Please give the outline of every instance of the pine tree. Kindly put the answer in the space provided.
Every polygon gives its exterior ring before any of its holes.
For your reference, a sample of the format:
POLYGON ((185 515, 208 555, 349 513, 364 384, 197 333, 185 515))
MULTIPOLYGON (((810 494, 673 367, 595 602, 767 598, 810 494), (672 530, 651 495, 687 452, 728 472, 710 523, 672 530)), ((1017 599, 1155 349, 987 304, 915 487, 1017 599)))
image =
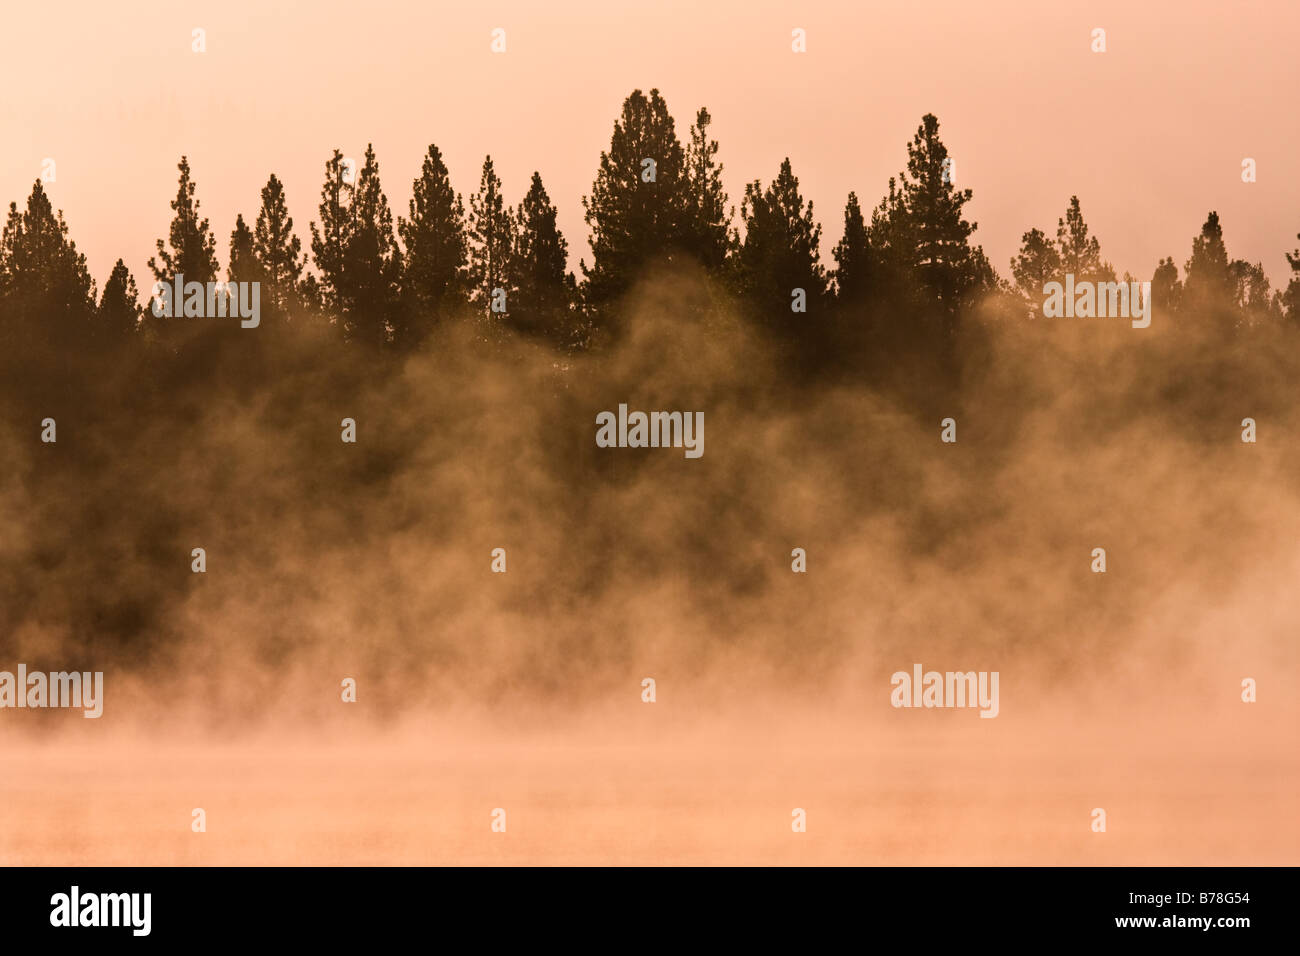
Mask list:
POLYGON ((590 196, 583 199, 585 220, 591 229, 592 266, 582 263, 585 300, 599 311, 623 295, 642 272, 653 264, 673 261, 673 253, 685 244, 686 200, 685 156, 666 105, 656 88, 647 97, 637 89, 624 101, 621 118, 615 123, 609 150, 601 153, 599 169, 590 196))
POLYGON ((746 233, 738 252, 738 267, 742 293, 757 313, 780 327, 791 329, 804 326, 808 315, 818 316, 825 302, 827 283, 825 271, 819 261, 820 226, 815 222, 812 202, 804 202, 787 157, 782 163, 777 177, 765 191, 757 181, 747 185, 741 209, 746 233), (806 314, 792 311, 796 298, 795 290, 802 290, 806 314))
POLYGON ((1229 264, 1229 274, 1234 286, 1234 298, 1236 307, 1240 310, 1247 325, 1252 325, 1270 321, 1277 317, 1269 281, 1260 263, 1252 264, 1244 260, 1237 259, 1229 264))
POLYGON ((1197 236, 1193 240, 1191 257, 1186 262, 1182 297, 1183 309, 1187 318, 1207 331, 1219 335, 1231 334, 1247 320, 1238 304, 1238 278, 1226 248, 1221 224, 1217 212, 1211 211, 1197 236))
POLYGON ((253 252, 259 264, 263 286, 261 292, 263 308, 269 313, 286 319, 300 304, 299 292, 306 261, 299 238, 293 233, 293 218, 289 216, 282 182, 273 173, 261 192, 262 205, 255 224, 253 252))
POLYGON ((346 333, 376 345, 388 343, 392 339, 400 276, 401 260, 393 228, 392 215, 379 178, 379 168, 372 146, 368 144, 363 166, 357 178, 351 210, 351 220, 343 260, 343 316, 346 333))
MULTIPOLYGON (((242 214, 237 214, 236 223, 229 240, 229 262, 227 268, 227 278, 229 283, 241 283, 256 284, 260 287, 263 282, 260 265, 254 255, 254 236, 243 219, 242 214)), ((226 316, 235 315, 239 302, 239 292, 233 288, 228 288, 219 293, 226 297, 224 311, 226 316)))
POLYGON ((230 257, 227 271, 229 282, 261 282, 260 265, 255 256, 254 249, 254 237, 240 214, 237 217, 235 227, 230 236, 230 257))
POLYGON ((1089 230, 1082 216, 1078 197, 1072 195, 1064 218, 1058 220, 1057 239, 1061 273, 1074 275, 1076 281, 1107 282, 1115 280, 1114 269, 1101 259, 1099 240, 1094 236, 1089 236, 1089 230))
POLYGON ((319 299, 319 305, 331 315, 331 320, 342 323, 341 314, 345 299, 344 259, 352 228, 351 208, 355 186, 349 179, 344 155, 336 148, 325 166, 325 178, 319 207, 320 227, 315 221, 310 223, 312 256, 319 272, 319 279, 312 277, 304 283, 304 294, 319 299))
POLYGON ((916 296, 916 279, 913 271, 914 243, 903 193, 896 178, 891 177, 888 183, 888 192, 873 210, 867 234, 876 297, 896 307, 911 302, 916 296))
POLYGON ((18 347, 38 341, 74 348, 91 331, 88 322, 94 311, 95 286, 86 267, 85 258, 68 238, 68 229, 61 210, 56 214, 39 178, 35 182, 24 212, 20 213, 16 204, 12 202, 0 242, 0 323, 5 323, 4 338, 18 347))
POLYGON ((1181 308, 1183 285, 1179 277, 1178 269, 1171 256, 1160 260, 1151 280, 1151 301, 1159 308, 1170 315, 1176 315, 1181 308))
POLYGON ((299 307, 304 315, 316 319, 328 319, 328 312, 325 302, 325 293, 320 279, 315 274, 307 274, 302 280, 298 287, 297 292, 299 307))
POLYGON ((100 339, 107 343, 118 342, 129 339, 139 331, 143 311, 139 301, 139 295, 135 280, 120 257, 116 262, 104 287, 98 307, 96 324, 100 339))
POLYGON ((715 275, 722 270, 729 250, 731 221, 734 210, 727 207, 728 197, 722 185, 723 166, 715 160, 720 145, 709 137, 711 117, 707 109, 700 107, 690 131, 690 140, 686 148, 685 214, 683 248, 715 275))
POLYGON ((1101 259, 1099 239, 1091 235, 1082 216, 1078 197, 1072 195, 1064 217, 1058 219, 1055 244, 1042 231, 1035 228, 1023 234, 1021 250, 1011 261, 1011 270, 1016 286, 1028 304, 1031 316, 1041 312, 1044 284, 1050 281, 1062 281, 1065 274, 1072 274, 1077 282, 1115 281, 1114 269, 1101 259))
POLYGON ((1230 273, 1229 260, 1218 215, 1213 210, 1209 215, 1199 234, 1194 240, 1191 256, 1185 265, 1184 302, 1189 309, 1213 313, 1221 313, 1223 307, 1235 301, 1235 284, 1230 273))
POLYGON ((1186 295, 1194 303, 1222 301, 1230 296, 1232 285, 1229 270, 1229 261, 1217 212, 1211 211, 1198 236, 1194 239, 1192 255, 1185 265, 1186 275, 1186 295))
POLYGON ((513 212, 504 205, 501 180, 497 177, 490 155, 484 160, 479 191, 471 197, 469 271, 472 303, 482 316, 490 317, 499 292, 505 292, 505 304, 508 312, 512 296, 510 263, 514 229, 513 212))
MULTIPOLYGON (((1284 311, 1286 318, 1293 323, 1300 325, 1300 246, 1292 253, 1287 253, 1286 257, 1292 271, 1292 275, 1285 291, 1280 294, 1280 306, 1284 311)), ((1300 241, 1300 233, 1296 238, 1300 241)))
POLYGON ((908 156, 907 170, 901 177, 901 204, 904 220, 899 231, 908 239, 911 267, 926 298, 940 308, 950 327, 958 311, 966 302, 969 295, 994 284, 994 275, 981 248, 970 246, 969 239, 978 226, 962 218, 963 207, 972 197, 972 190, 955 188, 949 152, 938 136, 939 123, 933 114, 926 114, 907 148, 908 156))
MULTIPOLYGON (((174 213, 169 233, 170 252, 162 238, 157 240, 157 257, 149 259, 149 266, 157 281, 170 285, 177 275, 183 275, 185 283, 195 282, 202 283, 215 282, 218 277, 218 265, 216 257, 216 236, 210 231, 208 220, 199 216, 199 202, 196 197, 196 184, 192 181, 187 157, 182 156, 178 168, 180 173, 177 197, 170 205, 174 213)), ((174 310, 180 304, 173 303, 174 310)))
POLYGON ((438 148, 431 144, 424 159, 420 178, 414 181, 409 219, 399 219, 398 230, 405 245, 402 341, 408 348, 417 345, 438 322, 465 304, 468 283, 467 264, 468 244, 463 203, 451 186, 447 169, 438 148))
POLYGON ((551 203, 538 173, 534 171, 529 189, 516 214, 514 252, 511 258, 511 284, 515 290, 509 312, 511 325, 526 332, 548 336, 557 344, 573 345, 563 340, 568 332, 570 307, 575 295, 574 275, 567 273, 567 243, 557 227, 557 210, 551 203))
POLYGON ((845 209, 843 235, 833 251, 833 256, 837 264, 834 274, 837 298, 841 303, 854 304, 865 301, 871 288, 871 251, 867 228, 858 198, 854 192, 850 192, 845 209))
POLYGON ((1011 272, 1017 287, 1030 305, 1031 313, 1035 315, 1040 314, 1044 293, 1044 284, 1050 281, 1059 281, 1062 274, 1061 255, 1058 247, 1040 229, 1034 228, 1023 234, 1019 254, 1011 260, 1011 272))

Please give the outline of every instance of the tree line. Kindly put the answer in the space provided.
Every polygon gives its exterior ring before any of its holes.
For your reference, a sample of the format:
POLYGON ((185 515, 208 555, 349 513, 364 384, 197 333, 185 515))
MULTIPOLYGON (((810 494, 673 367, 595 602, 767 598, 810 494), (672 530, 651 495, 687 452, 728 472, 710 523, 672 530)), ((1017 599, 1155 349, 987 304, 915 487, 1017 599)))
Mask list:
MULTIPOLYGON (((373 148, 368 146, 359 170, 337 148, 326 161, 316 220, 310 221, 307 247, 296 231, 281 180, 270 174, 251 228, 241 213, 234 221, 224 278, 216 254, 216 236, 203 214, 188 160, 182 156, 170 230, 148 263, 155 282, 259 282, 263 316, 273 324, 320 323, 348 341, 396 351, 417 350, 440 324, 474 317, 487 337, 516 332, 564 349, 587 349, 617 329, 622 306, 637 280, 663 269, 697 269, 728 291, 749 317, 796 354, 869 339, 876 348, 905 340, 943 341, 980 302, 997 301, 1008 314, 1036 315, 1045 283, 1071 272, 1079 279, 1116 280, 1083 216, 1078 198, 1072 196, 1052 238, 1038 227, 1025 232, 1008 280, 1000 278, 973 236, 978 226, 963 214, 973 191, 957 188, 936 117, 926 114, 906 148, 906 165, 868 215, 854 192, 846 197, 843 236, 831 251, 832 267, 821 263, 821 228, 787 157, 770 183, 746 183, 738 212, 726 193, 708 109, 698 109, 683 143, 661 94, 637 90, 627 97, 583 208, 592 254, 580 262, 581 280, 567 270, 568 243, 556 225, 556 208, 536 171, 519 205, 509 206, 490 155, 466 209, 436 145, 429 145, 405 216, 393 217, 373 148)), ((16 351, 42 344, 58 348, 167 340, 172 319, 156 318, 123 260, 118 259, 100 292, 38 178, 23 210, 11 202, 0 245, 0 336, 16 351)), ((1260 264, 1229 258, 1217 212, 1210 212, 1181 274, 1172 257, 1162 258, 1151 279, 1153 300, 1163 317, 1196 316, 1231 331, 1268 321, 1300 325, 1300 247, 1287 257, 1293 274, 1286 289, 1273 292, 1260 264)))

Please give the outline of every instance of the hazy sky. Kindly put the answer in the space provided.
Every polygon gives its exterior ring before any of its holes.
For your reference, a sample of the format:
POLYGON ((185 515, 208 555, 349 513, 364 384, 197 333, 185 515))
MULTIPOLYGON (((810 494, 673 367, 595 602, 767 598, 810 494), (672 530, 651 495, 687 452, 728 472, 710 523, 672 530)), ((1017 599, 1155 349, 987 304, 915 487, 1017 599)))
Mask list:
POLYGON ((1300 84, 1300 5, 1292 0, 1106 2, 933 0, 929 2, 609 2, 307 2, 134 0, 125 7, 87 2, 8 5, 0 70, 0 199, 23 202, 47 157, 55 160, 56 181, 48 187, 101 288, 114 259, 123 256, 146 292, 146 262, 169 223, 179 155, 189 155, 203 209, 219 238, 223 271, 227 239, 238 211, 251 223, 269 172, 284 180, 297 231, 307 245, 326 160, 334 146, 357 158, 372 140, 394 216, 406 213, 412 183, 430 141, 442 149, 456 189, 467 196, 477 188, 483 156, 492 154, 511 203, 522 197, 531 170, 540 170, 570 243, 572 266, 589 253, 581 207, 624 97, 634 88, 662 90, 683 138, 698 105, 711 109, 729 193, 737 206, 746 180, 771 180, 787 154, 824 227, 822 257, 829 266, 850 189, 870 208, 905 162, 905 146, 925 111, 937 113, 962 186, 973 187, 976 235, 1003 276, 1026 228, 1053 230, 1072 192, 1113 264, 1148 277, 1161 256, 1172 255, 1181 267, 1208 209, 1220 212, 1230 255, 1260 262, 1277 285, 1300 228, 1299 125, 1291 99, 1300 84), (1258 161, 1258 183, 1241 182, 1242 158, 1258 161), (807 54, 790 52, 794 27, 807 30, 807 54), (506 29, 507 53, 490 52, 490 31, 506 29), (1106 29, 1108 52, 1091 53, 1091 30, 1106 29), (190 52, 194 27, 206 29, 206 53, 190 52))

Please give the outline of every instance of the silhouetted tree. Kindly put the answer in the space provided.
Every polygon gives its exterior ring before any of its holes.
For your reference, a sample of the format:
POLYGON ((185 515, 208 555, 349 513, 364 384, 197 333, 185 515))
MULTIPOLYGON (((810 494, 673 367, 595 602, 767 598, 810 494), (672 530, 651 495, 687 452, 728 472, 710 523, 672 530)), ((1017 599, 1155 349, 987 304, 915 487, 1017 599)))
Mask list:
POLYGON ((1185 310, 1210 327, 1225 332, 1235 327, 1239 318, 1236 308, 1236 289, 1218 215, 1211 211, 1198 236, 1194 238, 1191 256, 1185 266, 1186 275, 1182 297, 1185 310))
POLYGON ((1034 228, 1024 234, 1019 254, 1011 260, 1011 271, 1016 286, 1026 303, 1031 317, 1041 314, 1044 284, 1051 281, 1063 282, 1066 274, 1074 275, 1076 282, 1115 281, 1114 269, 1101 259, 1099 239, 1091 235, 1082 215, 1078 196, 1071 196, 1064 217, 1058 219, 1055 244, 1041 230, 1034 228))
POLYGON ((903 193, 896 178, 890 177, 887 193, 873 210, 868 231, 868 243, 871 253, 875 298, 891 306, 899 306, 912 301, 916 294, 916 284, 913 263, 915 249, 903 193))
POLYGON ((1186 274, 1185 291, 1186 298, 1194 305, 1224 302, 1232 297, 1233 285, 1229 270, 1229 261, 1217 212, 1211 211, 1199 234, 1193 241, 1192 255, 1185 265, 1186 274))
POLYGON ((1096 236, 1090 236, 1088 227, 1082 217, 1078 196, 1072 196, 1064 217, 1058 220, 1057 239, 1061 273, 1074 275, 1076 281, 1114 281, 1115 275, 1113 268, 1101 259, 1099 241, 1096 236))
POLYGON ((230 257, 227 271, 229 282, 261 282, 260 267, 254 253, 254 237, 240 214, 237 217, 235 227, 230 236, 230 257))
POLYGON ((253 252, 259 265, 262 283, 261 298, 263 311, 284 319, 300 306, 300 289, 306 261, 299 238, 293 233, 293 220, 288 211, 282 182, 272 173, 261 192, 262 204, 255 224, 253 252))
MULTIPOLYGON (((1286 257, 1292 271, 1292 275, 1284 292, 1279 293, 1280 305, 1289 321, 1300 325, 1300 246, 1292 253, 1287 253, 1286 257)), ((1300 241, 1300 233, 1296 237, 1300 241)))
POLYGON ((720 145, 709 137, 711 117, 707 109, 701 107, 691 128, 685 155, 686 176, 683 248, 716 275, 722 270, 729 251, 731 221, 734 210, 727 207, 728 198, 721 181, 723 166, 715 160, 720 145))
POLYGON ((471 196, 469 271, 472 303, 484 319, 500 318, 490 312, 499 292, 505 293, 505 304, 508 312, 512 293, 510 261, 514 235, 514 214, 504 203, 501 180, 495 172, 491 157, 487 156, 483 164, 480 187, 477 193, 471 196))
POLYGON ((866 299, 871 287, 871 252, 866 223, 856 194, 850 191, 844 213, 844 232, 832 253, 837 264, 834 274, 837 299, 844 304, 860 303, 866 299))
MULTIPOLYGON (((210 230, 208 220, 199 216, 200 203, 196 197, 196 185, 192 180, 187 157, 182 156, 178 168, 180 173, 177 197, 170 204, 174 214, 169 232, 170 252, 163 238, 157 240, 157 257, 149 259, 149 266, 158 282, 170 284, 178 274, 183 275, 185 283, 195 282, 204 283, 217 281, 219 270, 216 255, 216 238, 210 230)), ((173 303, 173 308, 179 310, 180 303, 173 303)))
POLYGON ((393 227, 392 215, 379 178, 379 168, 372 145, 368 145, 353 193, 350 224, 343 259, 343 318, 347 335, 376 345, 390 343, 393 333, 400 280, 401 260, 393 227))
POLYGON ((586 302, 599 311, 625 293, 637 276, 651 264, 672 261, 673 253, 684 245, 687 182, 684 170, 685 156, 666 105, 656 88, 651 90, 648 98, 636 89, 624 102, 621 118, 615 123, 609 150, 601 153, 599 169, 590 196, 583 198, 585 220, 591 229, 592 266, 581 263, 585 278, 583 291, 586 302))
POLYGON ((305 316, 309 316, 314 319, 323 319, 329 322, 329 316, 325 308, 325 293, 319 278, 313 274, 307 274, 302 280, 297 291, 300 312, 305 316))
POLYGON ((463 203, 451 186, 447 169, 438 148, 431 144, 423 161, 420 179, 414 180, 409 219, 399 218, 398 230, 405 246, 402 329, 399 339, 407 348, 416 346, 439 321, 464 305, 468 286, 467 254, 468 250, 463 203))
POLYGON ((1031 314, 1040 315, 1044 295, 1043 288, 1048 281, 1059 281, 1063 273, 1059 248, 1040 229, 1034 228, 1023 234, 1020 251, 1011 261, 1011 272, 1017 287, 1028 304, 1031 314))
POLYGON ((122 259, 118 258, 105 284, 97 310, 96 325, 99 340, 108 343, 128 340, 138 331, 142 312, 136 283, 122 259))
POLYGON ((1229 264, 1229 274, 1233 282, 1235 303, 1247 325, 1271 321, 1279 317, 1271 292, 1269 280, 1265 274, 1261 263, 1252 264, 1244 260, 1237 259, 1229 264))
POLYGON ((996 278, 982 248, 970 245, 970 236, 979 225, 962 219, 962 209, 971 199, 971 190, 958 190, 954 183, 953 167, 946 147, 939 137, 939 120, 927 112, 907 148, 907 169, 898 178, 898 190, 889 182, 889 193, 872 216, 872 227, 880 236, 880 243, 875 242, 888 265, 885 270, 900 294, 915 290, 924 306, 937 309, 945 328, 951 330, 959 310, 981 291, 993 288, 996 278))
POLYGON ((972 295, 994 286, 994 274, 981 248, 970 246, 969 240, 978 224, 967 222, 962 215, 963 207, 973 196, 971 189, 956 190, 948 149, 939 138, 937 117, 927 113, 907 149, 908 155, 907 171, 900 176, 903 219, 900 231, 908 240, 910 264, 920 288, 929 302, 938 306, 950 328, 961 307, 969 302, 972 295))
POLYGON ((807 336, 809 320, 819 321, 823 314, 827 292, 827 279, 819 258, 820 227, 814 218, 812 201, 804 203, 788 157, 782 163, 777 177, 764 191, 757 180, 747 185, 742 206, 745 235, 738 252, 738 270, 741 292, 755 313, 786 332, 798 328, 807 336), (801 304, 803 312, 793 311, 801 304))
POLYGON ((356 184, 351 181, 344 155, 336 147, 325 165, 325 178, 319 207, 320 225, 315 222, 310 223, 312 255, 319 273, 319 280, 314 277, 304 283, 304 297, 316 302, 331 315, 332 320, 340 322, 345 299, 344 261, 352 230, 351 205, 356 184))
POLYGON ((0 323, 4 324, 4 337, 16 350, 37 342, 51 344, 61 348, 71 348, 84 341, 90 330, 88 322, 94 311, 94 285, 86 267, 85 258, 68 238, 68 228, 61 211, 55 213, 39 178, 35 182, 24 211, 20 213, 16 204, 12 202, 0 242, 0 323))
POLYGON ((1170 315, 1177 315, 1181 308, 1183 288, 1178 269, 1171 256, 1160 260, 1152 277, 1151 298, 1154 307, 1170 315))
POLYGON ((570 310, 575 294, 574 276, 567 272, 567 243, 557 227, 557 210, 551 203, 538 173, 534 171, 529 190, 517 210, 514 250, 511 260, 511 284, 515 290, 509 311, 509 324, 523 331, 546 336, 557 344, 574 345, 568 339, 570 310))

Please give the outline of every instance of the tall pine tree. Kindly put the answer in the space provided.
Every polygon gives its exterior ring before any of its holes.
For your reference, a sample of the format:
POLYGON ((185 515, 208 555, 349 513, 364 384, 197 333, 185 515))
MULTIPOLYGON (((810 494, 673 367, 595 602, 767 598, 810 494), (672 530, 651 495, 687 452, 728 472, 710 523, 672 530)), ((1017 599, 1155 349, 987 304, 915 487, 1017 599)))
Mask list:
POLYGON ((514 235, 513 213, 504 203, 501 179, 497 176, 490 155, 484 160, 479 191, 471 196, 469 270, 472 303, 482 318, 501 320, 501 316, 490 310, 502 303, 508 313, 512 293, 510 264, 514 235))
POLYGON ((240 213, 230 237, 230 254, 227 272, 229 282, 262 282, 260 264, 254 255, 254 236, 247 226, 240 213))
POLYGON ((1235 304, 1247 326, 1251 326, 1271 321, 1278 317, 1280 302, 1275 302, 1271 294, 1270 283, 1264 271, 1261 263, 1250 263, 1245 260, 1238 259, 1230 262, 1229 273, 1234 286, 1235 304))
POLYGON ((12 202, 0 242, 0 323, 3 338, 17 349, 38 342, 73 349, 90 334, 89 320, 94 312, 95 289, 83 256, 68 237, 68 229, 61 210, 56 214, 39 178, 22 213, 12 202))
POLYGON ((261 293, 262 306, 265 311, 282 319, 287 318, 300 306, 300 289, 306 261, 299 238, 293 233, 293 220, 288 211, 283 185, 273 173, 261 192, 262 204, 255 224, 253 252, 260 267, 263 285, 261 293))
POLYGON ((121 258, 115 264, 105 284, 97 310, 96 325, 99 340, 107 344, 130 340, 139 330, 142 313, 137 286, 133 277, 121 258))
POLYGON ((1229 270, 1229 260, 1221 226, 1217 212, 1211 211, 1198 236, 1193 239, 1192 255, 1186 263, 1185 300, 1194 307, 1223 302, 1232 297, 1233 285, 1229 270))
POLYGON ((856 193, 850 192, 845 206, 843 235, 832 252, 837 265, 834 275, 837 300, 842 304, 851 306, 866 301, 871 288, 871 250, 866 223, 856 193))
POLYGON ((734 210, 727 207, 728 198, 721 181, 723 166, 715 160, 720 145, 708 135, 712 119, 707 109, 701 107, 691 128, 685 155, 686 172, 685 211, 683 248, 711 272, 720 274, 729 251, 731 221, 734 210))
POLYGON ((401 341, 408 347, 414 347, 442 320, 464 305, 468 288, 468 244, 463 203, 451 186, 447 169, 438 148, 431 143, 424 159, 420 176, 413 184, 413 196, 409 203, 410 219, 399 219, 398 230, 405 247, 401 341))
POLYGON ((1078 196, 1071 196, 1064 217, 1058 219, 1055 244, 1037 227, 1023 234, 1019 254, 1011 260, 1011 270, 1014 281, 1024 300, 1031 315, 1040 315, 1044 297, 1043 286, 1050 281, 1063 282, 1066 274, 1073 275, 1076 282, 1107 282, 1116 280, 1113 268, 1101 259, 1099 239, 1089 233, 1088 227, 1082 216, 1078 196))
POLYGON ((912 301, 916 294, 916 280, 913 270, 914 248, 903 193, 896 178, 891 177, 888 183, 888 191, 873 210, 867 232, 875 289, 874 298, 895 308, 912 301))
POLYGON ((393 227, 392 215, 379 178, 379 167, 372 146, 368 145, 354 190, 348 235, 343 254, 343 318, 346 334, 376 345, 386 344, 392 340, 400 278, 401 260, 393 227))
MULTIPOLYGON (((148 261, 156 281, 170 285, 177 275, 183 275, 185 283, 195 282, 204 283, 217 281, 219 272, 216 254, 216 237, 210 230, 208 220, 199 216, 200 203, 196 197, 196 185, 192 180, 187 157, 183 156, 178 165, 180 174, 177 196, 170 204, 174 214, 169 233, 170 251, 162 238, 157 240, 157 256, 148 261)), ((179 303, 173 303, 173 309, 179 308, 179 303)))
POLYGON ((1163 312, 1169 315, 1176 315, 1181 308, 1183 285, 1179 277, 1178 268, 1171 256, 1160 260, 1151 280, 1151 302, 1163 312))
POLYGON ((574 330, 570 321, 570 311, 575 295, 574 275, 567 273, 567 243, 557 226, 557 210, 551 203, 538 172, 534 172, 528 193, 518 207, 513 254, 511 258, 511 284, 515 290, 509 313, 511 326, 525 332, 545 336, 558 345, 575 345, 568 339, 574 330))
POLYGON ((825 304, 827 281, 824 268, 819 261, 820 226, 815 222, 812 202, 803 200, 787 157, 782 163, 777 177, 764 191, 757 181, 747 185, 742 206, 745 235, 738 252, 738 274, 742 294, 756 314, 783 330, 805 329, 810 315, 818 318, 825 304))
POLYGON ((994 286, 994 273, 981 248, 971 246, 969 240, 978 225, 963 219, 963 208, 972 197, 971 189, 957 190, 953 165, 947 148, 938 135, 939 123, 934 114, 926 114, 907 148, 907 169, 900 177, 900 194, 888 211, 893 231, 925 302, 938 309, 950 331, 958 313, 972 295, 994 286))
POLYGON ((320 224, 310 222, 312 255, 319 274, 319 280, 304 283, 305 295, 315 295, 319 300, 316 304, 330 314, 331 321, 341 323, 341 314, 346 296, 344 274, 344 262, 346 250, 351 234, 351 207, 355 185, 352 181, 343 154, 336 147, 325 165, 325 180, 322 187, 319 208, 320 224))
POLYGON ((1052 281, 1061 281, 1062 271, 1060 250, 1041 229, 1034 228, 1023 234, 1019 253, 1011 261, 1011 272, 1016 285, 1029 306, 1031 313, 1035 315, 1041 314, 1045 283, 1052 281))
POLYGON ((1101 258, 1099 241, 1096 236, 1090 236, 1088 227, 1083 219, 1078 196, 1071 196, 1064 218, 1058 219, 1057 244, 1061 273, 1074 275, 1076 281, 1106 282, 1115 281, 1115 270, 1101 258))
POLYGON ((599 312, 623 295, 641 273, 654 264, 672 262, 674 254, 685 244, 686 200, 685 154, 676 134, 673 120, 657 88, 647 96, 637 89, 624 101, 621 117, 615 124, 609 149, 601 153, 599 169, 590 196, 583 199, 585 221, 591 229, 592 264, 581 263, 584 275, 584 299, 599 312))

